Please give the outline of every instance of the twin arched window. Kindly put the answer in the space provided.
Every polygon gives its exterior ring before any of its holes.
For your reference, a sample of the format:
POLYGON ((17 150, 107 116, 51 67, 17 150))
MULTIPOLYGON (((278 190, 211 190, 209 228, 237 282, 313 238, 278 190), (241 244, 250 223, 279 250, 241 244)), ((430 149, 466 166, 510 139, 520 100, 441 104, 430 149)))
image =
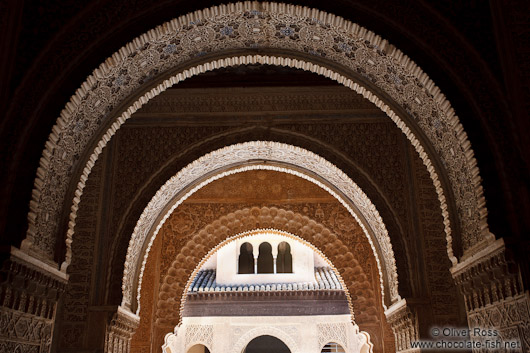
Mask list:
POLYGON ((238 274, 267 273, 292 273, 292 258, 290 246, 287 242, 281 242, 278 246, 277 257, 274 259, 272 252, 272 247, 269 242, 264 242, 259 245, 259 254, 256 260, 254 259, 253 252, 253 245, 245 241, 240 248, 240 253, 238 261, 238 274))

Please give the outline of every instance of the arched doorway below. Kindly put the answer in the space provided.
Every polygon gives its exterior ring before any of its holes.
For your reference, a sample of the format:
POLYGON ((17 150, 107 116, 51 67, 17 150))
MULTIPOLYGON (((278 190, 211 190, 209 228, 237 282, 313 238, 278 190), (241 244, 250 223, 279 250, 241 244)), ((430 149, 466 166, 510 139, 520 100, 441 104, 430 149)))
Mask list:
POLYGON ((270 352, 281 353, 291 353, 290 349, 279 339, 275 337, 267 335, 256 337, 256 338, 249 342, 249 343, 243 351, 242 353, 266 353, 270 352))
POLYGON ((197 344, 188 349, 187 353, 210 353, 209 349, 205 346, 201 344, 197 344))
POLYGON ((322 348, 321 353, 344 353, 345 351, 343 347, 339 344, 334 342, 329 342, 331 343, 328 343, 322 348))

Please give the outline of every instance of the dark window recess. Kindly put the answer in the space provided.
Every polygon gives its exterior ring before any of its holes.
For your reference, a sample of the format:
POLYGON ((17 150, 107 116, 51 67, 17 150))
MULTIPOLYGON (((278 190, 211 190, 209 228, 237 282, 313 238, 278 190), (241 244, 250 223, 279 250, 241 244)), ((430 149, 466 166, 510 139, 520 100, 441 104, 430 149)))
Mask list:
POLYGON ((259 249, 258 263, 257 270, 258 273, 273 273, 273 265, 272 246, 267 242, 263 242, 265 243, 260 244, 259 249))
POLYGON ((246 242, 241 245, 239 258, 238 261, 238 274, 254 274, 254 267, 253 248, 251 244, 246 242))
POLYGON ((277 265, 277 273, 292 273, 292 258, 290 246, 287 242, 283 242, 278 245, 277 265))

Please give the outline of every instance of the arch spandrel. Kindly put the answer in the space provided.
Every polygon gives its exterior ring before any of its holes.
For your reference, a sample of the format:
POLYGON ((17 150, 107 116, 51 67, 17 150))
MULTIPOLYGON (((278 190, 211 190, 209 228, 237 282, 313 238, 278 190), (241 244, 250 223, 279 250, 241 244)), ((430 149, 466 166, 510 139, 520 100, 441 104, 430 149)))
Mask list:
POLYGON ((399 300, 397 270, 392 245, 385 226, 376 208, 360 188, 346 175, 332 164, 311 152, 294 146, 272 142, 256 141, 229 146, 210 153, 200 158, 183 169, 161 187, 144 210, 135 228, 129 244, 125 265, 122 288, 123 294, 122 305, 134 307, 134 297, 140 293, 141 283, 145 266, 151 245, 165 221, 176 208, 197 190, 215 180, 237 172, 260 169, 280 171, 296 175, 310 181, 325 190, 338 200, 358 222, 363 230, 375 256, 380 275, 382 293, 388 292, 388 298, 383 294, 384 301, 389 304, 399 300), (249 161, 264 161, 264 163, 254 163, 248 165, 249 161), (274 166, 269 163, 274 162, 282 166, 274 166), (314 175, 305 174, 296 169, 314 175), (201 181, 200 176, 205 176, 201 181), (312 176, 318 177, 321 181, 312 176))
POLYGON ((115 132, 137 109, 166 88, 188 77, 223 66, 250 63, 264 63, 297 67, 330 77, 362 94, 387 113, 410 139, 429 170, 441 201, 448 243, 448 253, 453 262, 451 230, 448 212, 448 202, 431 159, 420 141, 402 119, 375 95, 348 77, 311 62, 329 62, 352 72, 390 97, 406 111, 426 138, 443 165, 452 190, 463 236, 464 250, 492 240, 486 224, 486 211, 475 160, 465 133, 447 100, 426 74, 401 52, 373 33, 339 17, 303 7, 282 4, 245 2, 206 9, 171 21, 141 36, 121 49, 94 71, 76 92, 59 117, 46 145, 38 172, 28 218, 29 226, 27 236, 22 245, 23 250, 36 252, 45 258, 52 260, 58 223, 69 185, 77 185, 70 215, 69 229, 67 235, 67 254, 63 269, 69 264, 77 208, 88 174, 102 149, 115 132), (165 80, 145 94, 138 96, 138 89, 147 82, 156 82, 157 73, 169 72, 175 67, 211 54, 225 56, 226 60, 210 60, 165 80), (225 50, 237 49, 253 51, 256 46, 262 49, 269 48, 297 53, 313 60, 294 60, 289 57, 226 57, 225 50), (79 161, 79 169, 84 167, 80 181, 72 181, 73 168, 103 123, 110 126, 87 161, 79 161), (139 98, 120 114, 108 114, 135 95, 139 98))

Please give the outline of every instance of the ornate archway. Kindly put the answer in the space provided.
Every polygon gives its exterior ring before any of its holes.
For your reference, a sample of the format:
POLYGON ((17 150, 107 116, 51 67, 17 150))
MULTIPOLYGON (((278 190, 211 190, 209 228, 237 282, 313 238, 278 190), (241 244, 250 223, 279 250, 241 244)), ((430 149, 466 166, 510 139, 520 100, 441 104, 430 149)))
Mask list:
POLYGON ((255 169, 275 170, 293 174, 312 182, 325 190, 336 198, 360 224, 371 246, 379 268, 382 296, 389 305, 399 300, 397 273, 392 245, 384 224, 375 207, 358 186, 341 171, 320 157, 306 150, 296 147, 278 143, 258 141, 235 145, 223 148, 202 157, 179 172, 161 187, 145 209, 137 223, 128 248, 122 287, 123 293, 122 306, 138 312, 138 296, 141 291, 143 273, 150 248, 163 223, 180 204, 200 188, 215 180, 234 173, 255 169), (384 288, 388 288, 388 297, 386 297, 384 288), (278 166, 271 165, 271 161, 278 166), (138 282, 138 288, 134 287, 138 282))
MULTIPOLYGON (((30 211, 28 236, 21 249, 46 261, 53 258, 54 237, 60 236, 56 226, 61 213, 59 207, 69 208, 67 189, 69 185, 76 187, 67 237, 67 249, 73 240, 77 208, 89 173, 102 148, 124 121, 139 107, 162 90, 187 77, 219 67, 253 63, 280 65, 308 70, 332 78, 362 94, 386 112, 407 135, 427 166, 441 202, 447 237, 447 251, 455 266, 457 258, 453 256, 451 228, 464 235, 462 264, 454 267, 454 276, 466 286, 468 301, 472 307, 486 305, 491 296, 489 283, 485 283, 483 299, 479 304, 472 303, 475 291, 467 285, 474 282, 466 274, 477 260, 468 255, 479 253, 480 261, 489 259, 490 250, 504 260, 503 242, 492 243, 493 238, 487 229, 485 208, 477 170, 465 134, 446 101, 431 81, 412 63, 399 52, 371 33, 340 19, 307 9, 266 3, 262 4, 237 4, 198 13, 171 23, 139 39, 117 54, 90 77, 73 98, 54 129, 42 158, 30 211), (297 29, 290 22, 278 28, 279 35, 259 48, 264 54, 254 55, 254 48, 238 47, 238 37, 246 28, 257 29, 255 39, 267 30, 269 24, 281 20, 300 24, 297 29), (224 33, 225 38, 216 38, 212 43, 226 40, 224 47, 210 48, 203 43, 204 37, 199 34, 224 33), (219 16, 239 12, 244 15, 237 28, 218 21, 219 16), (102 126, 110 126, 93 151, 88 143, 102 126), (336 39, 346 38, 352 41, 335 41, 336 47, 319 34, 332 29, 336 39), (71 168, 85 151, 90 156, 79 161, 79 172, 83 168, 80 179, 71 179, 75 168, 71 168), (242 50, 238 55, 225 55, 224 49, 242 50), (183 35, 183 44, 170 42, 178 35, 183 35), (182 67, 170 67, 166 58, 180 58, 171 62, 182 67), (133 76, 120 76, 124 67, 127 74, 137 69, 133 76), (451 218, 453 198, 455 218, 451 218), (221 27, 208 27, 214 22, 221 27), (299 47, 302 42, 308 44, 305 48, 299 47), (145 67, 156 71, 143 71, 145 67), (128 99, 132 105, 124 104, 128 99)), ((69 262, 68 250, 63 272, 69 262)), ((502 285, 504 294, 510 286, 502 285)), ((474 272, 485 272, 482 267, 474 272)))
POLYGON ((83 169, 72 204, 67 241, 67 254, 64 268, 68 265, 78 203, 86 180, 97 157, 106 143, 125 120, 144 103, 168 87, 190 76, 220 67, 253 63, 280 65, 300 68, 330 77, 360 93, 385 111, 407 135, 427 166, 437 190, 442 207, 448 243, 448 254, 454 264, 449 210, 446 193, 453 194, 465 249, 491 241, 492 237, 487 230, 485 207, 474 158, 465 134, 449 104, 433 83, 413 62, 378 36, 340 18, 311 9, 274 3, 239 3, 200 11, 173 21, 150 32, 121 50, 94 72, 82 86, 62 113, 46 147, 35 184, 35 190, 29 218, 30 227, 22 248, 47 259, 53 258, 53 237, 57 232, 57 221, 73 171, 68 167, 77 161, 98 128, 105 124, 110 127, 98 143, 83 169), (180 71, 179 66, 207 55, 222 56, 227 49, 254 50, 255 43, 261 51, 268 48, 272 51, 287 50, 289 55, 248 55, 202 60, 202 63, 180 71), (126 108, 115 109, 125 98, 132 95, 138 98, 126 108), (447 177, 449 185, 442 185, 440 173, 447 177), (375 92, 384 92, 390 100, 384 99, 375 92), (144 93, 134 94, 142 84, 144 93), (340 70, 331 69, 328 64, 338 65, 340 70))

